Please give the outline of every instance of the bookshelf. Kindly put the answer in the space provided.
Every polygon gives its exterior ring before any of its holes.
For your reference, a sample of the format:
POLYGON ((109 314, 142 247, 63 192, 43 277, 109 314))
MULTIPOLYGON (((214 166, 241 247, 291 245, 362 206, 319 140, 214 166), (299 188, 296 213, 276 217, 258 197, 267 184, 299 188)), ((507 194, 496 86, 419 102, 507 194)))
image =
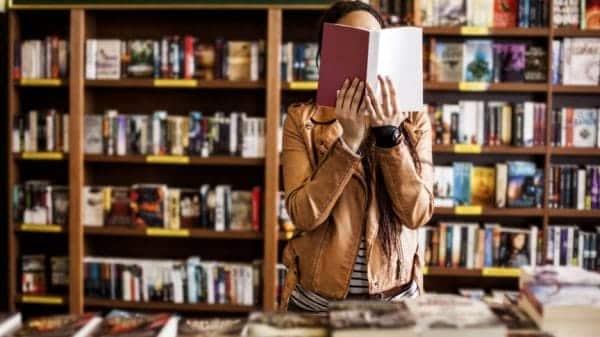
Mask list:
MULTIPOLYGON (((12 222, 11 206, 6 216, 8 225, 9 272, 8 299, 11 310, 25 306, 41 306, 60 298, 62 304, 53 306, 78 314, 88 309, 170 310, 187 313, 240 314, 256 309, 275 310, 276 266, 288 234, 279 232, 276 210, 278 191, 282 189, 277 141, 281 109, 293 102, 306 101, 315 95, 316 82, 281 82, 280 56, 282 42, 291 41, 309 42, 316 40, 318 18, 326 4, 257 4, 253 5, 192 3, 168 5, 98 5, 87 2, 79 6, 14 4, 8 14, 9 36, 9 69, 13 64, 15 42, 23 38, 44 36, 48 30, 69 38, 70 59, 69 78, 58 81, 16 81, 9 76, 7 88, 8 98, 8 132, 16 113, 32 108, 31 103, 38 100, 40 107, 55 106, 70 113, 69 153, 58 156, 45 154, 8 154, 8 186, 29 179, 49 179, 68 185, 70 189, 69 226, 59 233, 32 230, 12 222), (262 232, 219 232, 204 230, 149 233, 145 230, 83 227, 81 197, 83 185, 129 185, 133 183, 158 181, 179 186, 195 186, 207 180, 247 187, 256 182, 263 187, 263 215, 262 232), (232 259, 249 256, 263 260, 263 295, 258 307, 223 305, 125 302, 84 297, 83 284, 83 258, 92 254, 123 254, 129 257, 185 257, 206 252, 212 257, 232 259), (266 158, 251 159, 223 156, 204 158, 181 156, 166 156, 155 158, 139 155, 116 156, 86 155, 83 150, 83 118, 85 113, 97 113, 109 108, 147 113, 158 108, 179 112, 200 106, 207 111, 223 110, 230 111, 239 106, 253 116, 266 116, 266 158), (260 38, 266 41, 266 77, 259 81, 156 81, 151 79, 85 80, 85 39, 90 38, 157 36, 188 32, 204 32, 209 26, 225 36, 243 39, 260 38), (66 294, 28 298, 19 292, 19 255, 37 244, 43 251, 51 246, 63 248, 70 258, 70 287, 66 294), (26 24, 36 19, 38 29, 26 24)), ((553 85, 549 83, 493 83, 484 85, 465 83, 429 83, 424 84, 425 100, 470 98, 521 101, 534 98, 546 102, 549 112, 557 101, 562 104, 581 100, 598 103, 599 87, 553 85)), ((600 149, 553 148, 549 145, 523 148, 506 146, 463 147, 435 145, 433 149, 435 163, 461 160, 493 162, 521 158, 532 159, 547 171, 557 159, 600 160, 600 149)), ((433 220, 448 218, 475 221, 491 219, 513 223, 533 222, 542 229, 557 221, 574 221, 600 219, 600 210, 580 211, 565 209, 549 209, 544 199, 544 207, 538 209, 436 208, 433 220)), ((600 36, 599 32, 549 28, 473 29, 430 27, 424 29, 425 36, 456 37, 493 37, 537 40, 550 47, 554 37, 573 36, 600 36)), ((483 277, 485 285, 515 288, 517 275, 511 270, 499 270, 429 267, 426 271, 426 286, 435 289, 465 284, 462 279, 469 279, 477 285, 483 277)), ((215 38, 210 31, 206 39, 215 38)))

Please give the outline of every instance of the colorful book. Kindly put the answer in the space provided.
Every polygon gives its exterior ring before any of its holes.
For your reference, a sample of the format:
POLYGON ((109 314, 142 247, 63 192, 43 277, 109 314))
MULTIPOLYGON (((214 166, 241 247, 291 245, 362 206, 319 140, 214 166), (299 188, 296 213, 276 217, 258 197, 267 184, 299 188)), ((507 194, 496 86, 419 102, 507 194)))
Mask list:
POLYGON ((86 337, 91 336, 93 332, 102 322, 102 318, 94 313, 80 315, 61 315, 33 318, 25 322, 22 328, 16 333, 16 337, 61 337, 65 336, 78 337, 86 337))
POLYGON ((492 80, 493 72, 493 63, 492 40, 468 40, 464 42, 463 63, 463 78, 465 81, 478 82, 489 82, 492 80))
POLYGON ((522 161, 508 161, 507 188, 507 207, 535 207, 537 194, 536 189, 535 182, 536 168, 535 163, 522 161))
POLYGON ((454 43, 438 42, 435 47, 435 58, 438 64, 437 68, 438 72, 438 82, 458 82, 462 80, 462 75, 463 69, 462 65, 463 59, 463 48, 462 43, 454 43))
POLYGON ((480 167, 474 166, 471 171, 471 205, 478 205, 486 207, 494 207, 495 187, 495 169, 487 167, 480 167))

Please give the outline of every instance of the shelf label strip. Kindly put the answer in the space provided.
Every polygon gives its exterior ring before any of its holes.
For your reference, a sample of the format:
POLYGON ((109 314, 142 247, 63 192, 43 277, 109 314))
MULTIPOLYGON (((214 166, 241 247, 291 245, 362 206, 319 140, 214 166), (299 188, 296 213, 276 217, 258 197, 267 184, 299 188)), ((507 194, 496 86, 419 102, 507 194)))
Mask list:
POLYGON ((176 164, 189 164, 190 160, 190 156, 185 156, 165 155, 150 155, 146 157, 146 162, 151 163, 176 164))
POLYGON ((509 268, 493 267, 491 268, 483 268, 482 270, 482 274, 483 276, 492 277, 519 277, 520 275, 520 269, 518 268, 509 268))
POLYGON ((28 224, 23 224, 19 227, 21 231, 34 232, 46 232, 55 233, 62 232, 62 227, 58 225, 48 225, 28 224))
POLYGON ((146 231, 146 235, 149 236, 154 236, 175 237, 189 237, 190 233, 189 229, 176 229, 156 228, 147 228, 146 231))
POLYGON ((454 209, 454 213, 457 215, 481 215, 482 213, 482 206, 456 206, 454 209))
POLYGON ((462 81, 464 82, 459 82, 459 91, 476 92, 480 92, 487 91, 488 87, 489 87, 489 83, 485 82, 468 82, 462 81))
POLYGON ((22 303, 40 304, 57 305, 61 305, 64 303, 63 298, 59 297, 51 296, 29 295, 23 295, 22 298, 22 303))
POLYGON ((193 79, 155 79, 153 83, 154 87, 197 87, 198 85, 198 81, 193 79))
POLYGON ((19 83, 23 86, 59 86, 63 83, 61 79, 21 79, 19 83))
POLYGON ((454 152, 457 153, 478 154, 482 152, 482 148, 481 145, 471 144, 455 144, 454 147, 454 152))
POLYGON ((488 27, 487 27, 466 26, 462 27, 460 31, 461 35, 474 36, 485 36, 489 35, 489 31, 488 27))
POLYGON ((318 87, 318 82, 316 81, 292 81, 294 82, 289 82, 289 88, 293 90, 316 90, 318 87))
POLYGON ((428 275, 429 272, 428 267, 424 266, 426 267, 422 267, 422 271, 423 275, 428 275))
POLYGON ((23 152, 22 154, 22 158, 28 160, 63 160, 64 158, 64 154, 60 152, 23 152))

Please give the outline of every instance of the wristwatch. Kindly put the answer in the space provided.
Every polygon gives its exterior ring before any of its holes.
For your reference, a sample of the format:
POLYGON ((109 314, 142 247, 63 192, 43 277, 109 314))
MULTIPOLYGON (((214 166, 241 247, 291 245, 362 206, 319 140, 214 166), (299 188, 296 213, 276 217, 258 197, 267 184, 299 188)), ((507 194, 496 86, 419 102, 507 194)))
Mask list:
POLYGON ((402 136, 400 128, 392 125, 388 125, 386 126, 372 127, 371 129, 375 138, 375 142, 378 147, 386 148, 390 148, 396 146, 401 142, 402 136))

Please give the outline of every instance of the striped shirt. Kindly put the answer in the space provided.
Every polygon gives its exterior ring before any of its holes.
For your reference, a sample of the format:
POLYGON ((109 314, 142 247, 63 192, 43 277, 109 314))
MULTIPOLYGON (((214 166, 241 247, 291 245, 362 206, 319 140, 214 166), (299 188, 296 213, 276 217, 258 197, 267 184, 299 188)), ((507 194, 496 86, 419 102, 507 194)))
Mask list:
MULTIPOLYGON (((364 236, 362 236, 358 253, 354 264, 348 291, 349 295, 368 295, 369 291, 369 286, 367 272, 366 245, 364 236)), ((329 300, 316 293, 303 288, 298 282, 291 295, 290 300, 295 305, 304 310, 314 312, 325 312, 328 310, 329 300)), ((417 284, 414 280, 403 289, 396 296, 388 298, 384 298, 385 301, 394 301, 401 300, 405 298, 413 298, 419 295, 417 284)))

